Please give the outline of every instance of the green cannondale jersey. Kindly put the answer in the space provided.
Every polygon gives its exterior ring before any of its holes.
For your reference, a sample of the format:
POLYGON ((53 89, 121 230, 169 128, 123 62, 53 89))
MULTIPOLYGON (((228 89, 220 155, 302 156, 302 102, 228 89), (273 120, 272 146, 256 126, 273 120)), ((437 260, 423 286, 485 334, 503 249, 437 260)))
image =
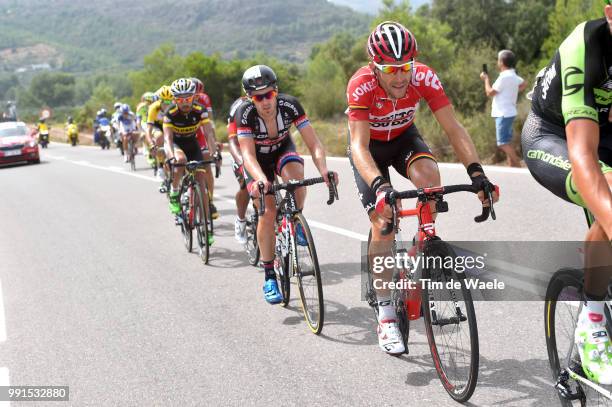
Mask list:
POLYGON ((573 119, 589 119, 599 123, 602 135, 612 136, 612 125, 608 120, 609 111, 612 105, 612 34, 605 18, 581 23, 562 43, 552 60, 539 77, 533 93, 532 108, 535 114, 550 122, 563 126, 573 119))

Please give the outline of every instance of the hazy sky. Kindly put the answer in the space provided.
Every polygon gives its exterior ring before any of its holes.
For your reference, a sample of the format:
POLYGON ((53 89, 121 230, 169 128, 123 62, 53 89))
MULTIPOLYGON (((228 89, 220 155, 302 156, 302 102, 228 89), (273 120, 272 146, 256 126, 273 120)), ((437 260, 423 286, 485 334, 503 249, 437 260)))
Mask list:
MULTIPOLYGON (((378 10, 382 3, 382 0, 327 0, 336 4, 348 6, 358 11, 359 11, 371 14, 376 14, 378 10)), ((413 10, 417 8, 421 5, 425 3, 430 3, 430 0, 411 0, 410 2, 413 10)))

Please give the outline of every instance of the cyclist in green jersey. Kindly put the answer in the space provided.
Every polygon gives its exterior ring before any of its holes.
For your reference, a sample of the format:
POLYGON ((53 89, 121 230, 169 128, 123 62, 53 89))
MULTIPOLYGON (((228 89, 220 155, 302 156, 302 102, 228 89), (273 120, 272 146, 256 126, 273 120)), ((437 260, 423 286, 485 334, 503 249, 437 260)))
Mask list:
POLYGON ((534 178, 541 184, 559 197, 588 209, 596 218, 586 235, 585 260, 585 303, 577 322, 575 338, 583 369, 589 379, 602 384, 612 384, 612 345, 607 331, 604 310, 608 285, 612 276, 612 246, 594 242, 606 242, 612 240, 612 7, 611 0, 604 0, 605 18, 583 22, 564 40, 549 65, 539 73, 532 95, 532 108, 522 132, 522 140, 524 159, 534 178))

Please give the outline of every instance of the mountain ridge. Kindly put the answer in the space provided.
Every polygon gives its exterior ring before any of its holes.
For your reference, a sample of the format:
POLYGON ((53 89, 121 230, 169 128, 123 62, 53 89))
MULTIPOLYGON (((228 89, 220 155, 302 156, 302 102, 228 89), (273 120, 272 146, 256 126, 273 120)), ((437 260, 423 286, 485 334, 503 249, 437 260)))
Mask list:
MULTIPOLYGON (((10 0, 0 3, 0 52, 7 49, 13 50, 43 44, 60 51, 57 62, 61 69, 74 72, 94 70, 98 67, 119 66, 134 68, 142 65, 142 58, 162 43, 173 42, 180 53, 199 51, 209 54, 217 52, 227 58, 237 57, 242 58, 261 52, 289 61, 302 61, 308 58, 312 45, 326 40, 337 32, 347 31, 357 35, 367 32, 371 18, 345 7, 334 5, 324 0, 262 0, 256 3, 239 0, 160 0, 153 4, 144 0, 133 0, 128 3, 117 0, 101 0, 95 3, 65 0, 10 0)), ((0 70, 10 71, 16 67, 2 60, 0 70)), ((37 55, 32 55, 33 63, 48 62, 36 60, 37 55)))

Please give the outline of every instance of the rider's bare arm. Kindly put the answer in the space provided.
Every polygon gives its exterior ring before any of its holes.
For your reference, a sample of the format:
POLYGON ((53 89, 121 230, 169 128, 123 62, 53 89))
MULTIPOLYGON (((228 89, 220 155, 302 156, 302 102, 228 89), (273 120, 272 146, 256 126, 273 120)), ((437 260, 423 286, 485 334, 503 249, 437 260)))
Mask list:
POLYGON ((458 158, 464 165, 467 168, 469 164, 481 162, 480 161, 474 145, 466 130, 458 121, 450 104, 434 112, 434 115, 446 134, 452 146, 454 151, 458 158))
POLYGON ((167 123, 166 119, 164 119, 164 125, 163 129, 164 139, 164 149, 169 160, 175 157, 174 152, 174 142, 173 144, 174 133, 170 127, 165 126, 166 122, 167 123))
POLYGON ((256 157, 255 144, 253 138, 243 137, 239 139, 240 149, 242 153, 243 158, 245 167, 250 174, 252 174, 253 178, 257 180, 265 180, 266 176, 258 162, 256 157))
POLYGON ((375 163, 369 150, 370 134, 370 125, 368 121, 355 121, 349 120, 349 128, 351 137, 351 152, 354 163, 359 173, 368 185, 371 185, 375 178, 382 175, 375 163))
POLYGON ((215 155, 217 151, 216 138, 215 131, 211 124, 211 120, 206 120, 203 124, 202 126, 204 129, 205 134, 207 139, 208 145, 209 150, 211 155, 215 155))
POLYGON ((312 125, 307 125, 299 130, 300 133, 306 145, 311 153, 313 161, 315 165, 321 174, 327 174, 328 170, 326 164, 326 156, 324 148, 319 139, 312 125))
POLYGON ((588 119, 574 119, 567 124, 566 129, 569 156, 572 167, 573 178, 577 188, 587 206, 597 220, 602 226, 609 240, 612 240, 612 197, 611 186, 603 174, 599 165, 598 148, 600 138, 598 123, 588 119))
POLYGON ((147 122, 147 126, 145 134, 145 138, 148 145, 151 146, 155 144, 152 138, 153 129, 154 127, 152 124, 148 123, 147 122))
POLYGON ((242 165, 243 163, 243 159, 239 143, 236 136, 228 137, 228 141, 229 151, 232 156, 234 160, 238 165, 242 165))

